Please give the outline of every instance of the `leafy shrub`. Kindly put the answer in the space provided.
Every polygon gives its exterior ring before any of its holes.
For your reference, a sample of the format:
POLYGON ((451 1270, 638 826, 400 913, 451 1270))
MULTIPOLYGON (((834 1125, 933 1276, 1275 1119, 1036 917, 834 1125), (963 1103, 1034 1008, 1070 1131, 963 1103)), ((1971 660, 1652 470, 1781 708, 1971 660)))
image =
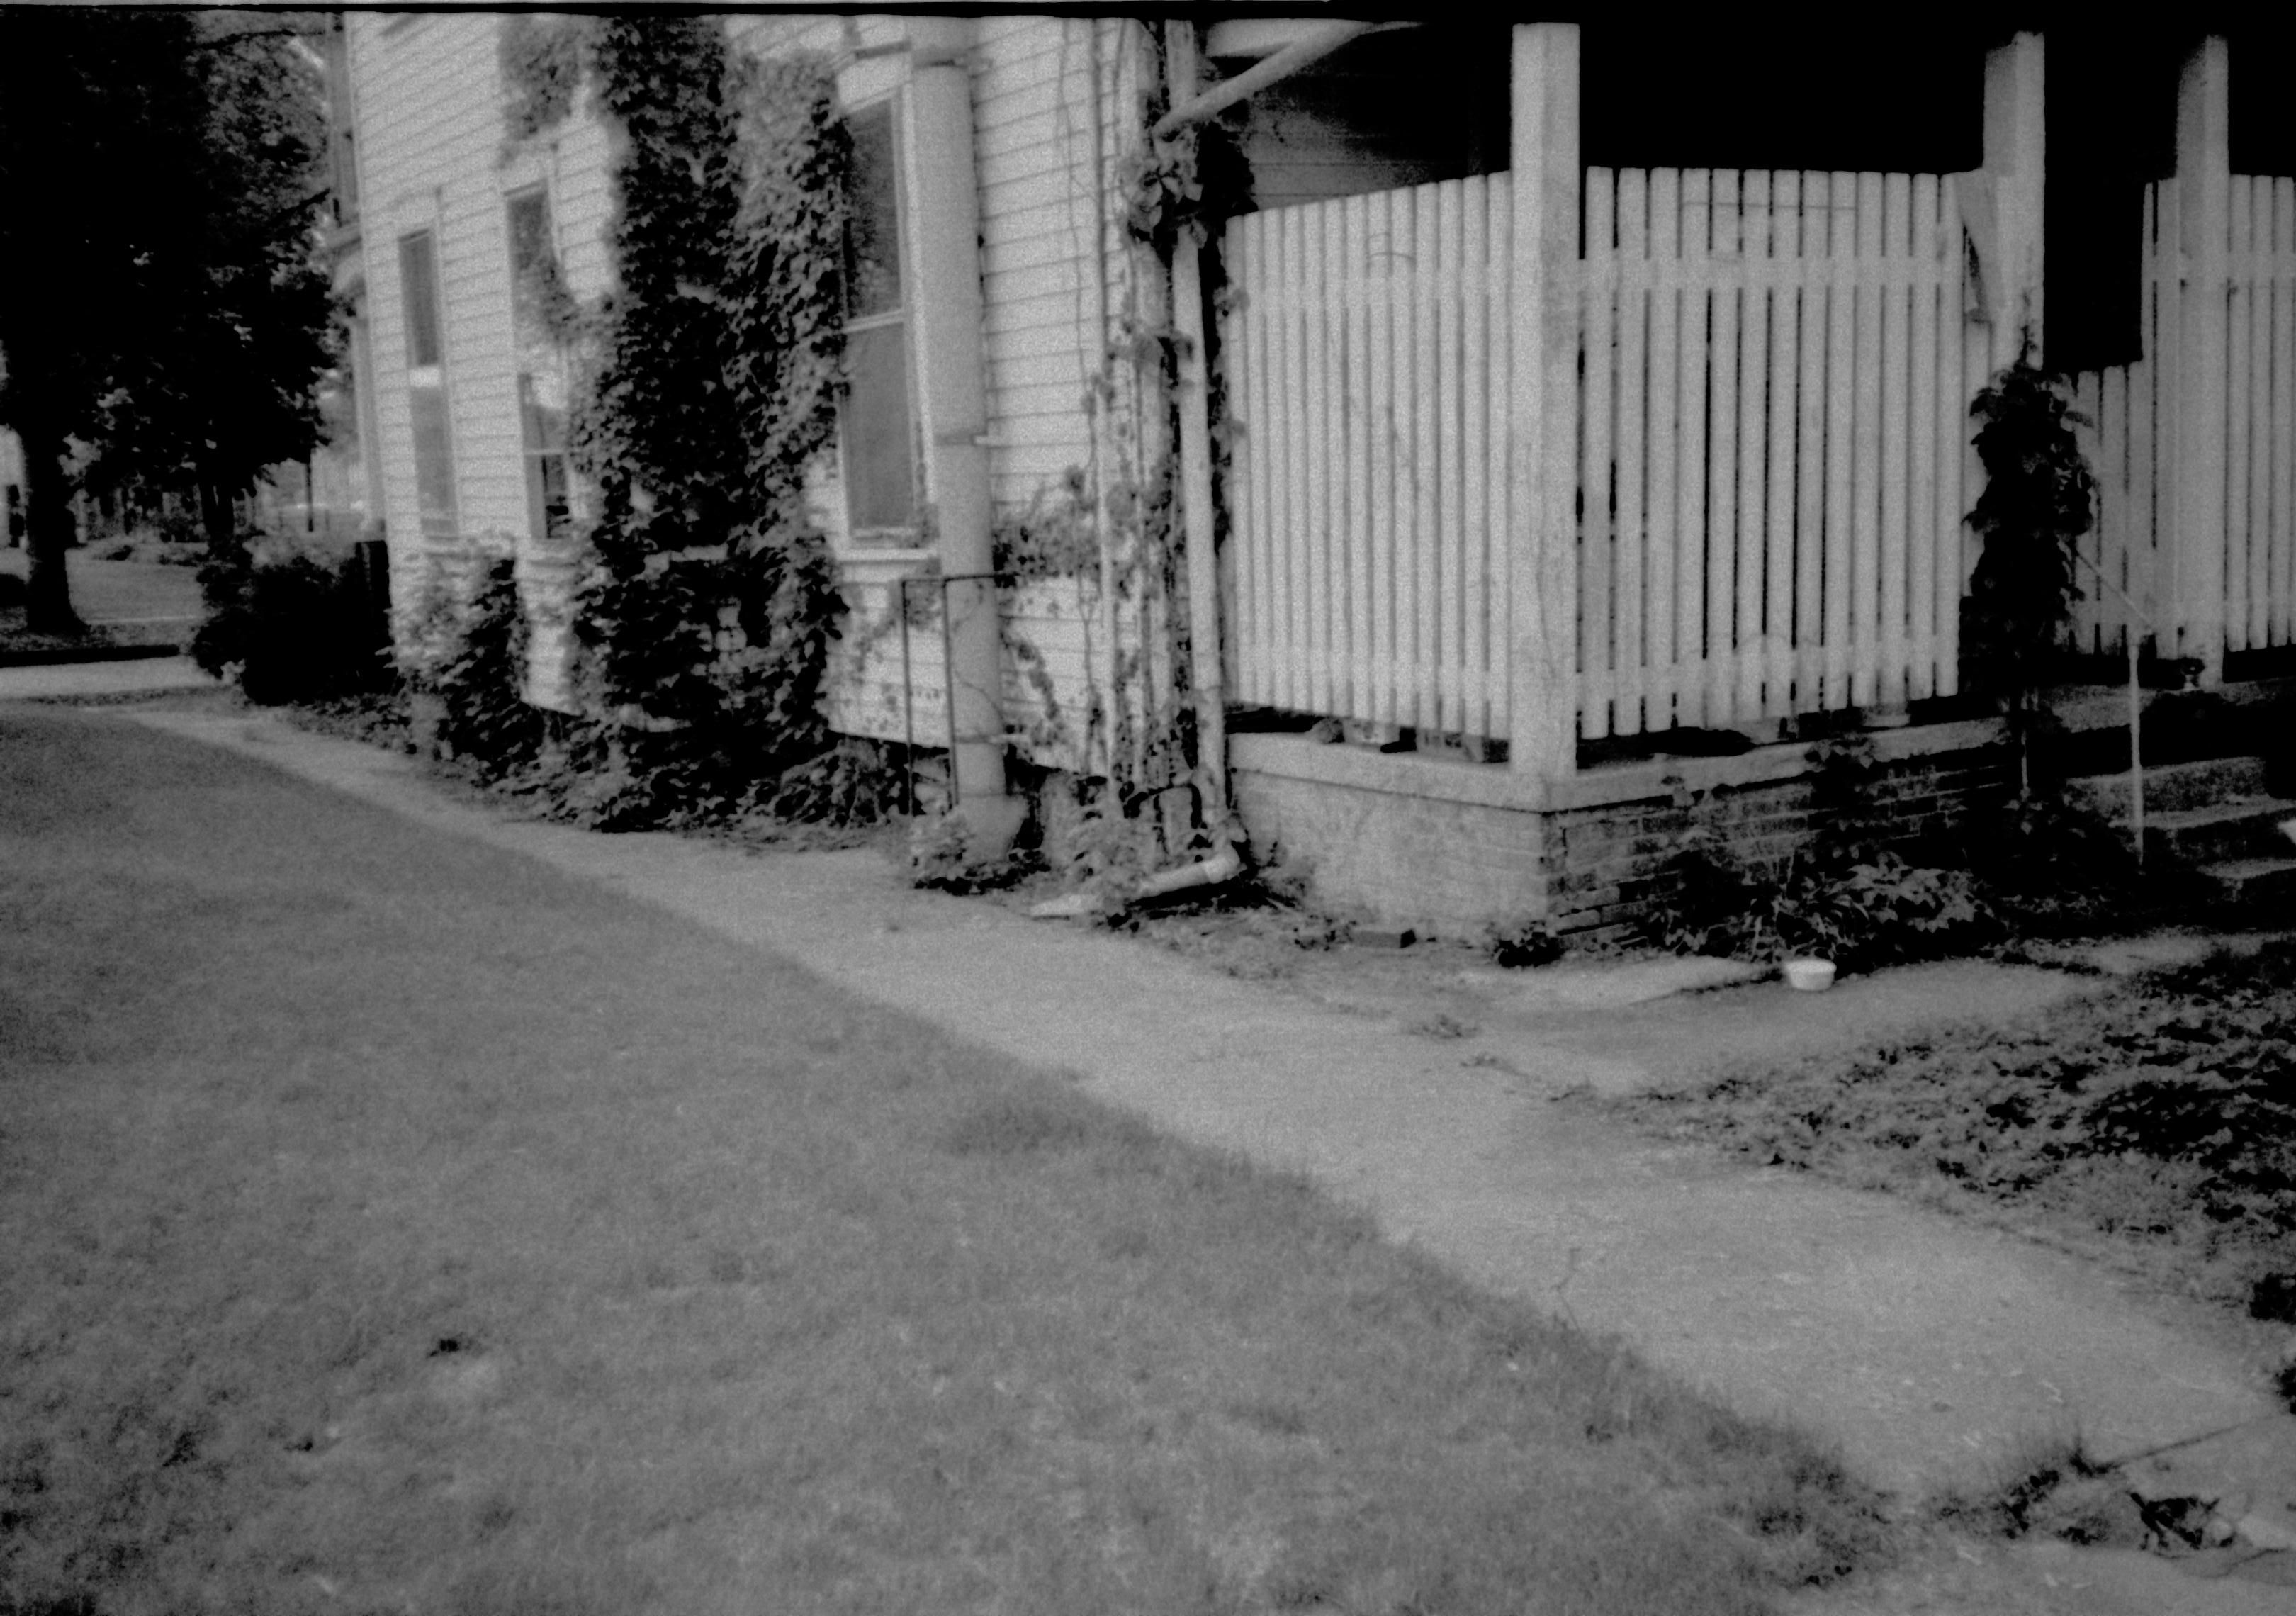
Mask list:
POLYGON ((1550 964, 1561 958, 1566 949, 1545 921, 1531 921, 1491 927, 1486 938, 1486 950, 1496 964, 1505 969, 1530 968, 1550 964))
POLYGON ((414 691, 437 699, 441 708, 436 738, 447 752, 494 777, 533 760, 542 740, 542 715, 523 699, 529 635, 510 558, 492 560, 477 574, 466 594, 434 593, 419 619, 414 638, 427 649, 409 670, 414 691))
POLYGON ((775 787, 770 806, 776 817, 788 822, 819 825, 834 830, 858 830, 890 823, 902 811, 903 800, 901 770, 888 764, 869 742, 847 739, 815 758, 784 771, 775 787))
POLYGON ((387 628, 381 611, 354 570, 348 566, 332 570, 301 554, 258 564, 242 551, 207 562, 198 577, 208 615, 192 640, 192 656, 201 669, 217 677, 234 677, 249 700, 263 704, 328 699, 386 686, 391 678, 387 660, 387 628))
POLYGON ((1999 925, 1970 871, 1915 865, 1895 852, 1881 849, 1843 865, 1795 857, 1775 874, 1739 865, 1718 851, 1702 847, 1677 861, 1678 890, 1656 912, 1650 927, 1656 940, 1677 951, 1765 960, 1802 955, 1829 959, 1847 972, 1945 956, 1990 939, 1999 925))

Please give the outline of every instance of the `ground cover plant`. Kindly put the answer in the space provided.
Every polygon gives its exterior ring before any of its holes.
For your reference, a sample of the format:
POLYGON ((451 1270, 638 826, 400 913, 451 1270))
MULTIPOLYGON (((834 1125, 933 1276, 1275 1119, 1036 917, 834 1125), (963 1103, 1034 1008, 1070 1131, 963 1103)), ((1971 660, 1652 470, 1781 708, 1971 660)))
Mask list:
POLYGON ((0 1611, 532 1613, 755 1611, 1751 1612, 1779 1585, 1832 1575, 1886 1548, 1874 1501, 1799 1438, 1719 1412, 1610 1346, 1460 1283, 1294 1180, 1177 1144, 1076 1093, 643 904, 112 717, 20 709, 0 714, 0 1611))
POLYGON ((2281 940, 2137 979, 2008 1028, 1963 1027, 1885 1046, 1849 1062, 1837 1055, 1728 1070, 1684 1089, 1619 1102, 1619 1111, 1672 1136, 1710 1140, 1762 1161, 1801 1167, 1863 1185, 1893 1189, 2054 1234, 2170 1285, 2266 1318, 2296 1322, 2296 941, 2281 940))

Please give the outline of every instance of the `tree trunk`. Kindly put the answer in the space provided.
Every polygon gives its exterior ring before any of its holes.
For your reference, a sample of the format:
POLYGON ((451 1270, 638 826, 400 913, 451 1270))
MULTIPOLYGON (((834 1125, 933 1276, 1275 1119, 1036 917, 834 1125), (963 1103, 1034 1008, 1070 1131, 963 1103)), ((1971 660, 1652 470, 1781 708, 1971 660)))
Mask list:
POLYGON ((234 554, 238 536, 234 501, 218 480, 202 472, 199 480, 199 497, 201 519, 210 553, 218 559, 234 554))
POLYGON ((18 426, 26 480, 26 545, 29 564, 26 605, 26 628, 37 634, 77 636, 86 630, 70 603, 67 558, 75 533, 64 464, 66 447, 62 436, 31 424, 18 426))

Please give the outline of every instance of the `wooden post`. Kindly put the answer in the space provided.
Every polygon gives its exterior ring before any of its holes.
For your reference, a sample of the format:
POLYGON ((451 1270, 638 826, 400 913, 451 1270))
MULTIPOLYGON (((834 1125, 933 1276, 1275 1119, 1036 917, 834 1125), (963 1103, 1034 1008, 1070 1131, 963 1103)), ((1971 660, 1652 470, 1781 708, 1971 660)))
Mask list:
POLYGON ((2200 659, 2204 686, 2221 682, 2225 640, 2227 234, 2226 223, 2229 188, 2227 42, 2214 36, 2204 39, 2185 63, 2177 90, 2176 186, 2180 198, 2180 249, 2185 263, 2176 357, 2172 521, 2169 530, 2177 656, 2200 659))
POLYGON ((1513 549, 1508 654, 1511 767, 1554 780, 1575 773, 1578 701, 1576 453, 1579 324, 1579 29, 1574 25, 1548 23, 1514 27, 1512 60, 1511 421, 1508 444, 1513 549))
POLYGON ((1987 53, 1984 80, 1984 165, 1990 189, 1993 263, 1981 266, 1992 321, 1991 366, 1996 372, 2013 362, 2025 344, 2039 354, 2043 321, 2046 62, 2043 39, 2038 34, 2024 32, 1987 53))
MULTIPOLYGON (((1197 726, 1197 782, 1204 824, 1217 832, 1227 819, 1221 608, 1213 505, 1206 344, 1200 260, 1204 243, 1198 226, 1185 227, 1173 249, 1171 274, 1174 324, 1179 339, 1177 391, 1185 548, 1187 564, 1191 669, 1197 726)), ((1181 105, 1197 94, 1199 70, 1194 22, 1175 18, 1167 26, 1167 65, 1171 101, 1181 105)))

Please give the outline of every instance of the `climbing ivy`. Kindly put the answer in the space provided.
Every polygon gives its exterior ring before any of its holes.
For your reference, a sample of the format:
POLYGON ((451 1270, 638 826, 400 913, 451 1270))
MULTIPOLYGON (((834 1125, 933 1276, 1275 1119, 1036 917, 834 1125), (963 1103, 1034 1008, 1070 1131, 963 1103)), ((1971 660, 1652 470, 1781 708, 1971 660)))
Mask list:
MULTIPOLYGON (((582 357, 570 422, 572 458, 590 496, 571 619, 582 714, 561 726, 551 756, 567 773, 545 792, 560 810, 594 824, 639 824, 743 810, 772 799, 780 772, 819 755, 826 742, 818 703, 842 605, 823 536, 808 519, 803 478, 833 433, 842 363, 842 257, 850 156, 828 64, 809 56, 762 64, 735 58, 717 20, 701 16, 603 14, 576 19, 505 18, 500 39, 506 155, 568 119, 585 86, 612 137, 611 291, 585 309, 545 261, 531 291, 553 332, 582 357)), ((484 643, 494 614, 471 610, 455 639, 484 643)))
POLYGON ((520 144, 562 124, 571 113, 582 80, 587 19, 580 17, 547 17, 515 12, 504 18, 497 45, 500 75, 505 88, 505 157, 520 144))

